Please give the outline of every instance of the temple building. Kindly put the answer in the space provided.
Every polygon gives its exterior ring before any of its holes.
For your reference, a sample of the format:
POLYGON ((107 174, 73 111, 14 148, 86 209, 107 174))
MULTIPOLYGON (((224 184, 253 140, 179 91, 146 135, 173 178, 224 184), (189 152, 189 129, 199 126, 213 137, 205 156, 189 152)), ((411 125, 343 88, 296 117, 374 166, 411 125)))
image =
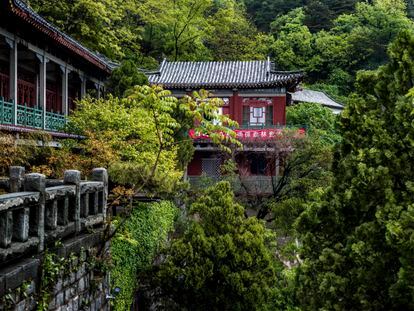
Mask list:
MULTIPOLYGON (((213 62, 169 62, 164 60, 157 72, 152 73, 148 76, 150 84, 161 85, 172 92, 174 96, 181 97, 201 89, 208 90, 215 97, 220 98, 225 102, 219 113, 225 114, 239 123, 240 128, 236 130, 236 135, 244 145, 244 149, 238 155, 236 160, 239 166, 239 170, 246 176, 264 176, 270 178, 278 174, 277 165, 267 154, 263 149, 263 143, 252 147, 250 142, 255 141, 265 142, 274 139, 286 125, 286 106, 292 104, 291 93, 294 92, 303 78, 303 72, 282 72, 274 70, 274 65, 271 61, 235 61, 213 62)), ((187 170, 189 180, 195 180, 201 176, 207 176, 215 178, 220 176, 220 166, 223 160, 217 148, 209 140, 191 133, 197 151, 187 170)))
POLYGON ((104 82, 110 74, 114 64, 102 57, 92 52, 75 40, 59 30, 36 13, 21 0, 0 0, 0 129, 17 132, 27 132, 41 129, 51 132, 53 136, 66 136, 60 132, 65 123, 66 117, 75 107, 76 100, 88 93, 98 97, 105 92, 104 82))

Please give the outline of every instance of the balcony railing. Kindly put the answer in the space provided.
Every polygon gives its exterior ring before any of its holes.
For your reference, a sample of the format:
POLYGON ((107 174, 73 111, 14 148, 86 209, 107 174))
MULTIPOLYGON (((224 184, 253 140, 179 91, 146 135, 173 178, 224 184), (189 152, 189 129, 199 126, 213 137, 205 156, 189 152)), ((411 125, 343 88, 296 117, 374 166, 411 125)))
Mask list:
POLYGON ((66 117, 61 114, 42 110, 35 107, 29 107, 26 105, 16 105, 15 103, 6 101, 0 97, 0 125, 13 125, 31 128, 36 129, 43 129, 49 131, 57 132, 62 131, 66 123, 66 117))
POLYGON ((10 167, 10 177, 2 181, 1 185, 6 187, 7 194, 0 194, 0 265, 7 261, 13 260, 29 253, 33 254, 43 251, 48 244, 52 244, 58 240, 68 238, 80 233, 103 227, 106 219, 106 213, 108 188, 108 178, 107 171, 102 168, 93 169, 89 181, 82 180, 80 171, 69 170, 65 171, 63 180, 47 180, 43 174, 25 174, 24 167, 10 167))
POLYGON ((218 176, 214 177, 202 176, 189 176, 188 181, 190 182, 191 186, 197 189, 205 188, 217 182, 224 180, 229 181, 233 189, 236 194, 251 195, 270 195, 274 193, 274 185, 276 185, 280 177, 272 176, 246 176, 234 177, 218 176))
POLYGON ((302 129, 306 130, 307 129, 307 125, 299 124, 288 124, 284 125, 276 124, 256 124, 246 123, 239 126, 239 129, 243 130, 247 130, 252 129, 250 130, 270 129, 302 129))

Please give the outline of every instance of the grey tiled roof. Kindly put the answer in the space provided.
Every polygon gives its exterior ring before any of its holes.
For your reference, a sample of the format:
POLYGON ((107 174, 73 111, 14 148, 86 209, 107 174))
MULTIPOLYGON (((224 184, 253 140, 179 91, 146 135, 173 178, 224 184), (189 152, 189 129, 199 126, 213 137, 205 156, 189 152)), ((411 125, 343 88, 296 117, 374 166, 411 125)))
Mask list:
POLYGON ((148 77, 150 84, 158 84, 162 85, 166 88, 184 89, 189 88, 244 88, 293 87, 297 85, 303 78, 303 72, 280 72, 273 70, 273 65, 268 61, 234 61, 212 62, 169 62, 164 60, 158 72, 148 73, 148 77))
POLYGON ((292 100, 296 102, 318 103, 328 107, 330 108, 334 108, 339 110, 343 110, 344 108, 343 104, 338 103, 333 100, 326 94, 324 92, 305 89, 303 90, 292 93, 292 100))
POLYGON ((12 0, 11 3, 17 8, 24 12, 25 16, 19 15, 27 20, 26 16, 29 16, 33 22, 47 29, 47 35, 51 36, 64 45, 68 48, 72 49, 79 54, 87 58, 93 62, 100 65, 109 71, 111 71, 115 68, 114 63, 110 61, 105 57, 93 52, 74 39, 70 36, 60 30, 37 13, 31 8, 22 0, 12 0))

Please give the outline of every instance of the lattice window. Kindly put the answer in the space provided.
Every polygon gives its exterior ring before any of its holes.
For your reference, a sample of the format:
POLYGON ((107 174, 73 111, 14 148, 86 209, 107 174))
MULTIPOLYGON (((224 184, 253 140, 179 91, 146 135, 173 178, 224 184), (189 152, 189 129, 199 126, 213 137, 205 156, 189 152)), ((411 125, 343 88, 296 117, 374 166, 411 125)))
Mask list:
POLYGON ((262 127, 266 125, 273 125, 273 104, 271 98, 245 98, 243 101, 243 118, 242 122, 244 126, 258 127, 262 127))
POLYGON ((202 171, 203 175, 205 175, 209 177, 219 177, 220 175, 220 170, 221 162, 219 158, 205 158, 203 159, 202 160, 202 171))

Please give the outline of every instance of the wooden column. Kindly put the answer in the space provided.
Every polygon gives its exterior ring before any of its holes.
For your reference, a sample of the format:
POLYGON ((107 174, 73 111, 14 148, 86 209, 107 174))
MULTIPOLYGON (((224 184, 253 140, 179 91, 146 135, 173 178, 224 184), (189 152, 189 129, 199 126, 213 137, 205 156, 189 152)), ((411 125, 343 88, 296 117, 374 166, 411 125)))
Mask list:
POLYGON ((98 99, 101 98, 101 85, 99 83, 95 83, 95 87, 97 90, 97 97, 98 99))
POLYGON ((45 129, 46 123, 46 92, 47 70, 47 62, 49 61, 44 55, 36 54, 36 55, 40 62, 39 79, 39 101, 38 105, 42 108, 43 112, 43 129, 45 129))
POLYGON ((68 68, 64 66, 60 66, 60 68, 62 72, 62 111, 65 116, 67 116, 69 112, 68 99, 68 76, 69 72, 68 68))
POLYGON ((14 125, 18 124, 17 123, 17 109, 16 105, 18 104, 18 56, 17 41, 6 38, 6 42, 10 47, 10 56, 9 87, 9 95, 11 100, 15 103, 14 116, 13 115, 14 125))
POLYGON ((81 100, 86 94, 86 82, 87 80, 85 76, 80 76, 81 82, 81 100))

